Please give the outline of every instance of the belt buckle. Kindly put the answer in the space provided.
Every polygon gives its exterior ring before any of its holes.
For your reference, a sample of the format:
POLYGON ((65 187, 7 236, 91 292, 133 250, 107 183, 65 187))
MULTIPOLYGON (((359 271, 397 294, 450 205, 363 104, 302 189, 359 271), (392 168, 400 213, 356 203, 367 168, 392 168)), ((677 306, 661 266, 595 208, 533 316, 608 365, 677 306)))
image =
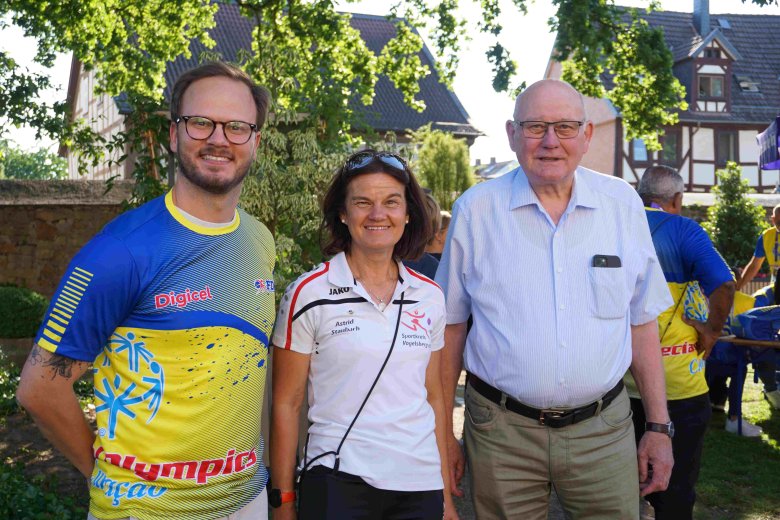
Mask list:
POLYGON ((539 424, 542 425, 546 425, 545 421, 549 418, 552 419, 559 419, 566 415, 569 412, 565 410, 553 409, 540 409, 539 424))

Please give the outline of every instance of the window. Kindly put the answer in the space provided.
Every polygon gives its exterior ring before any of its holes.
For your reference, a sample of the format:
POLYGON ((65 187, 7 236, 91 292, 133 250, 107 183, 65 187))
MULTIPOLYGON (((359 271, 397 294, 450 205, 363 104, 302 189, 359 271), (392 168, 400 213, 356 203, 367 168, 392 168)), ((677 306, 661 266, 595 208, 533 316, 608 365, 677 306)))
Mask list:
POLYGON ((749 92, 759 92, 758 83, 753 80, 750 76, 740 75, 736 75, 735 78, 742 91, 749 92))
POLYGON ((713 76, 699 75, 699 85, 698 92, 699 98, 706 99, 720 99, 724 98, 724 76, 713 76))
POLYGON ((704 54, 705 58, 715 58, 720 59, 721 57, 721 53, 719 49, 711 48, 705 49, 704 54))
POLYGON ((640 163, 649 163, 649 156, 648 151, 644 142, 642 139, 635 139, 631 141, 630 148, 630 154, 631 162, 635 164, 640 163))
POLYGON ((716 167, 724 167, 728 161, 738 161, 737 136, 736 131, 716 131, 716 167))
POLYGON ((679 167, 681 152, 681 134, 679 130, 667 130, 662 139, 662 149, 659 154, 659 163, 665 165, 675 168, 679 167))

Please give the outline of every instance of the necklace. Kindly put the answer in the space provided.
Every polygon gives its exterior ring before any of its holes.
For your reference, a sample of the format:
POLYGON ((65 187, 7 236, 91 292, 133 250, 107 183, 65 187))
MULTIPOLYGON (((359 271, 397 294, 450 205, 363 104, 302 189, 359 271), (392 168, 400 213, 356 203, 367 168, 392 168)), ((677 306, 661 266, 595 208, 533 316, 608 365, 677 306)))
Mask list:
POLYGON ((389 303, 395 291, 399 275, 396 270, 397 265, 392 261, 385 274, 377 285, 381 288, 386 287, 387 282, 391 282, 391 286, 388 289, 379 293, 383 296, 379 296, 370 289, 363 279, 361 271, 356 264, 352 266, 351 257, 347 255, 346 259, 354 278, 355 282, 359 282, 379 308, 380 310, 384 310, 389 303))
POLYGON ((360 278, 356 278, 356 281, 360 282, 364 288, 369 294, 375 302, 377 302, 379 307, 384 309, 389 302, 386 303, 385 300, 387 298, 389 299, 392 295, 394 291, 395 285, 390 289, 389 293, 386 293, 385 297, 378 297, 375 293, 370 290, 366 284, 362 282, 360 278))

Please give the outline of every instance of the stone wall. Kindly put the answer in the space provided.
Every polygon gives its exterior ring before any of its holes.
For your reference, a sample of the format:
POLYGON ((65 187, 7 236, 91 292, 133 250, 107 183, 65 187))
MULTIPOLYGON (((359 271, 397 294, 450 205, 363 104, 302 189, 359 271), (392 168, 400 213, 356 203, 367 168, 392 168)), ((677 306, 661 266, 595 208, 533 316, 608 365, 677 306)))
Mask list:
POLYGON ((112 190, 104 194, 106 185, 99 181, 24 181, 0 180, 0 283, 10 283, 32 289, 50 298, 73 255, 108 222, 121 212, 123 200, 129 196, 131 186, 130 182, 117 182, 112 190))

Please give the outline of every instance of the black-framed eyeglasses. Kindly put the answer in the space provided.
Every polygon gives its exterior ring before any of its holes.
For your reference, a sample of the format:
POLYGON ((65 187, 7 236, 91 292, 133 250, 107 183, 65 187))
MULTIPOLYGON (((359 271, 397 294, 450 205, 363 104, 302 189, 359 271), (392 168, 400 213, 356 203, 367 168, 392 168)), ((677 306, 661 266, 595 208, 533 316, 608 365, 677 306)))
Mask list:
POLYGON ((201 116, 179 116, 174 120, 177 125, 183 121, 187 135, 194 140, 205 140, 210 138, 218 125, 222 126, 223 135, 231 144, 242 145, 249 141, 252 135, 257 129, 257 125, 241 121, 217 121, 201 116))
POLYGON ((547 133, 548 127, 552 126, 555 135, 560 139, 570 139, 575 137, 580 133, 580 128, 584 125, 584 121, 558 121, 554 122, 538 121, 521 121, 511 120, 513 124, 522 128, 524 137, 534 139, 542 139, 547 133))
POLYGON ((391 152, 385 152, 363 151, 355 154, 348 158, 342 171, 343 175, 348 176, 365 167, 377 160, 384 165, 404 173, 405 178, 407 183, 409 180, 409 172, 407 164, 403 158, 391 152))

